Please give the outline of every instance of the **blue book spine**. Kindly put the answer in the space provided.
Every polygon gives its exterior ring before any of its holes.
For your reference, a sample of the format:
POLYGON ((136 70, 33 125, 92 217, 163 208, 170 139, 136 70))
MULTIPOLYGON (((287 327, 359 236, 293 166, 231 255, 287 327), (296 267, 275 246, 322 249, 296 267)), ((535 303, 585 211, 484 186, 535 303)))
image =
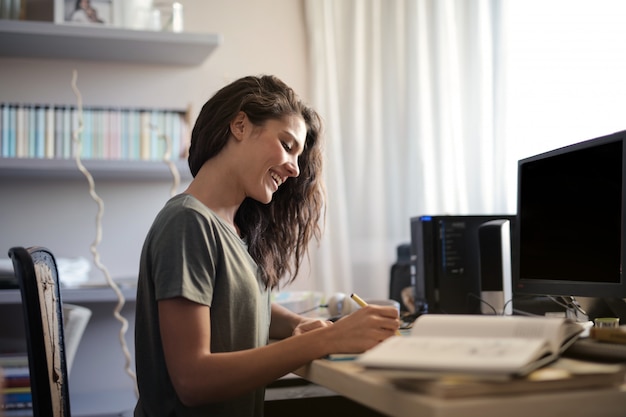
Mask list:
POLYGON ((9 105, 4 102, 1 106, 0 124, 1 136, 1 157, 10 157, 9 152, 9 105))
POLYGON ((34 115, 35 119, 34 126, 34 138, 35 142, 34 151, 34 156, 37 158, 45 158, 45 134, 46 130, 45 115, 45 108, 40 106, 36 106, 34 110, 34 115))
POLYGON ((4 393, 4 397, 5 401, 6 404, 19 403, 30 403, 32 400, 32 394, 29 392, 11 392, 7 393, 4 393))
POLYGON ((64 107, 63 112, 63 158, 73 158, 75 153, 74 149, 75 145, 74 140, 74 135, 77 134, 78 124, 77 126, 76 112, 73 108, 69 107, 64 107))
POLYGON ((27 157, 32 158, 36 157, 36 114, 35 109, 31 106, 25 106, 27 125, 27 157))
POLYGON ((44 111, 45 115, 45 158, 55 158, 55 128, 56 124, 55 115, 55 111, 53 106, 46 106, 44 111))
POLYGON ((57 105, 54 109, 54 158, 61 159, 59 158, 64 158, 63 153, 63 108, 57 105))
POLYGON ((9 148, 9 152, 8 157, 16 157, 16 147, 17 143, 16 130, 16 111, 17 109, 15 105, 9 105, 9 121, 8 132, 9 148))
POLYGON ((16 124, 15 128, 16 140, 16 157, 23 158, 28 157, 28 139, 27 135, 28 127, 27 113, 25 107, 22 105, 18 105, 16 108, 16 124))

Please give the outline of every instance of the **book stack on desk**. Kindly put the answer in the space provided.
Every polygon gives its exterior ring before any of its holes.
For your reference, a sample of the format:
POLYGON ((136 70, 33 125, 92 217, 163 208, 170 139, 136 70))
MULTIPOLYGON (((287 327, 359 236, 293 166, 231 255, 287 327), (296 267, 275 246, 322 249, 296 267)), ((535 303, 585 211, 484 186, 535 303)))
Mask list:
POLYGON ((392 383, 399 388, 443 398, 457 398, 484 395, 504 395, 585 389, 616 387, 623 385, 626 373, 626 369, 623 365, 587 362, 569 358, 561 358, 553 363, 542 368, 538 369, 523 377, 511 378, 505 381, 486 380, 463 374, 436 377, 416 378, 398 374, 389 376, 392 383))
POLYGON ((575 342, 584 329, 580 324, 561 318, 541 318, 517 316, 425 315, 417 319, 409 335, 390 338, 358 357, 355 361, 371 372, 384 375, 400 388, 446 397, 456 397, 488 394, 509 393, 615 386, 623 385, 626 369, 620 364, 599 364, 560 357, 562 353, 575 342))
POLYGON ((626 326, 620 326, 618 327, 594 327, 590 329, 590 336, 591 338, 600 342, 619 344, 623 345, 626 350, 626 326))
POLYGON ((6 417, 23 416, 32 416, 32 396, 31 396, 28 360, 27 355, 13 354, 0 354, 0 365, 4 378, 3 398, 2 409, 6 417))
POLYGON ((594 327, 590 329, 589 337, 578 340, 571 348, 567 350, 566 355, 573 357, 594 360, 626 363, 626 326, 620 326, 615 328, 598 328, 594 327))

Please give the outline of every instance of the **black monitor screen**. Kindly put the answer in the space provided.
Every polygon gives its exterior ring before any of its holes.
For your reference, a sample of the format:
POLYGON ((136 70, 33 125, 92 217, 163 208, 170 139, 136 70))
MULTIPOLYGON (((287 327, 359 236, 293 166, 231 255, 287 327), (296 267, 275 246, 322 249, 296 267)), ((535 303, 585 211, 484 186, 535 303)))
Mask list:
POLYGON ((616 134, 563 148, 521 160, 518 169, 518 212, 519 266, 515 291, 539 294, 584 296, 595 297, 623 297, 626 286, 622 286, 622 245, 623 227, 622 223, 623 157, 624 153, 622 135, 616 134))

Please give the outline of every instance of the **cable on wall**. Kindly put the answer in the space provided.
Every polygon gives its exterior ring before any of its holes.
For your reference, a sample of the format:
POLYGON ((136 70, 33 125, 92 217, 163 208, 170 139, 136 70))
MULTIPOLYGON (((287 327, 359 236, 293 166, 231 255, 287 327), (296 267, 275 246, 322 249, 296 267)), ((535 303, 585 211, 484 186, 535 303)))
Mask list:
POLYGON ((163 162, 167 165, 172 175, 172 185, 170 191, 170 196, 172 197, 176 195, 180 184, 180 173, 177 167, 172 161, 172 143, 171 138, 167 135, 161 132, 156 125, 152 124, 151 123, 150 128, 156 132, 158 138, 164 141, 166 146, 165 151, 162 158, 163 162))
POLYGON ((82 96, 77 86, 77 71, 73 70, 72 87, 77 99, 77 115, 78 125, 72 136, 74 147, 74 155, 76 164, 81 173, 83 173, 89 184, 89 193, 98 206, 96 218, 96 235, 94 240, 90 247, 96 267, 102 271, 106 279, 107 283, 117 295, 118 302, 113 312, 114 317, 122 324, 119 333, 119 340, 125 359, 125 372, 130 376, 133 381, 135 394, 138 399, 138 392, 136 375, 131 366, 132 358, 126 342, 125 335, 128 329, 128 321, 120 313, 125 303, 125 298, 118 285, 113 281, 107 268, 100 260, 100 255, 97 248, 102 239, 102 219, 104 211, 104 204, 102 199, 98 195, 95 190, 95 183, 93 177, 83 164, 81 160, 82 146, 81 135, 84 127, 83 122, 83 117, 82 96))

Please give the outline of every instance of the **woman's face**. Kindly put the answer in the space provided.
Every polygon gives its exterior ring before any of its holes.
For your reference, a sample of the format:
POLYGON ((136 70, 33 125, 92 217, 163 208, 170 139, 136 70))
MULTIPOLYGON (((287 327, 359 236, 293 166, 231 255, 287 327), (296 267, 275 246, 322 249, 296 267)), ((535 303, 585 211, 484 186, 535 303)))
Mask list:
POLYGON ((245 195, 263 203, 269 203, 272 199, 273 194, 289 177, 295 177, 299 176, 298 158, 302 152, 306 138, 306 126, 302 117, 298 115, 290 115, 278 120, 268 120, 261 126, 254 126, 245 118, 249 126, 248 133, 245 137, 246 154, 245 163, 241 165, 243 172, 245 195))

